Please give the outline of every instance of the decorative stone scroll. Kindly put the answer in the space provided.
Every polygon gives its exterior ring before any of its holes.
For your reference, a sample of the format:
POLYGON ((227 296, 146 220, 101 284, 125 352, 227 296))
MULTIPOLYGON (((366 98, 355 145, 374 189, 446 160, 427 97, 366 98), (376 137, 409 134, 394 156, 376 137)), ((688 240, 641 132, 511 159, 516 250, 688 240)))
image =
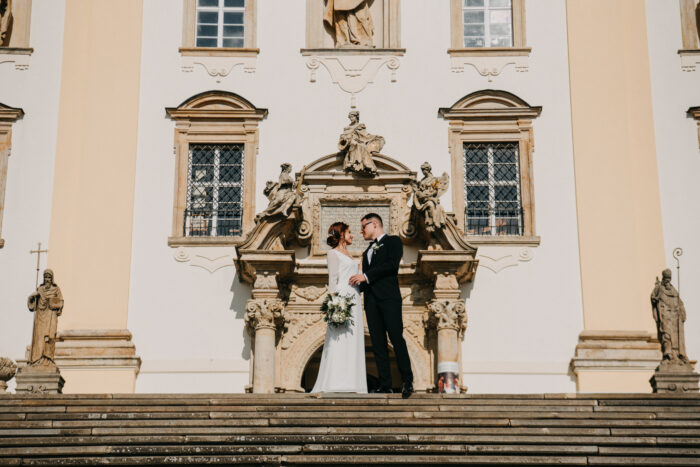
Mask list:
POLYGON ((0 394, 5 394, 8 386, 6 382, 10 380, 16 375, 17 366, 14 361, 6 357, 0 357, 0 394))
MULTIPOLYGON (((475 249, 465 241, 451 214, 445 213, 441 222, 431 224, 432 232, 426 231, 426 222, 412 219, 412 212, 427 212, 411 208, 411 199, 419 183, 414 172, 400 162, 378 152, 371 154, 377 172, 369 176, 361 171, 346 170, 346 155, 343 151, 316 159, 298 173, 293 181, 295 200, 287 215, 262 216, 237 250, 235 263, 240 280, 252 285, 252 296, 246 308, 246 323, 253 339, 252 392, 304 392, 302 379, 308 362, 323 344, 326 325, 321 318, 320 307, 327 285, 325 232, 332 221, 345 220, 356 234, 350 253, 359 259, 364 248, 359 233, 359 219, 368 212, 381 212, 386 231, 400 237, 406 247, 417 251, 417 260, 402 262, 399 268, 399 283, 402 293, 406 341, 416 378, 413 384, 417 391, 435 391, 438 386, 437 370, 446 367, 455 375, 454 382, 449 388, 443 384, 442 391, 459 390, 456 384, 461 370, 460 343, 466 324, 466 310, 461 293, 461 284, 472 280, 476 271, 475 249), (295 252, 304 251, 299 247, 306 247, 306 256, 297 259, 295 252)), ((439 205, 439 190, 429 198, 434 207, 439 205)), ((436 211, 431 211, 431 220, 436 218, 436 211)))

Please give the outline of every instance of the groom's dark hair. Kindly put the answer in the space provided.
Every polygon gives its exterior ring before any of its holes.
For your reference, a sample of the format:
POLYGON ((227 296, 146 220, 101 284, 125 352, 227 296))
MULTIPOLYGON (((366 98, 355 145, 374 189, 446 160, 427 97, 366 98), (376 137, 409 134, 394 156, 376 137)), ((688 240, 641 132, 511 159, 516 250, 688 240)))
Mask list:
POLYGON ((383 227, 383 223, 382 219, 380 215, 375 213, 369 213, 367 214, 361 218, 361 222, 362 221, 373 219, 376 220, 380 227, 383 227))

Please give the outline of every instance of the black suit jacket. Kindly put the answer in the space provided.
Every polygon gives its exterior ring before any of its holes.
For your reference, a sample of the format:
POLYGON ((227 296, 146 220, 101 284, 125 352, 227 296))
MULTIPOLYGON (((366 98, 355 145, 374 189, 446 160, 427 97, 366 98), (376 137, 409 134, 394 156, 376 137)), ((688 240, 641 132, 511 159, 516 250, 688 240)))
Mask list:
POLYGON ((401 300, 398 278, 399 265, 403 254, 403 246, 399 237, 395 236, 385 235, 377 244, 381 246, 372 254, 372 259, 371 263, 368 262, 367 253, 369 248, 363 253, 362 260, 362 270, 369 282, 364 282, 361 289, 365 294, 366 299, 369 294, 379 300, 396 299, 401 300))

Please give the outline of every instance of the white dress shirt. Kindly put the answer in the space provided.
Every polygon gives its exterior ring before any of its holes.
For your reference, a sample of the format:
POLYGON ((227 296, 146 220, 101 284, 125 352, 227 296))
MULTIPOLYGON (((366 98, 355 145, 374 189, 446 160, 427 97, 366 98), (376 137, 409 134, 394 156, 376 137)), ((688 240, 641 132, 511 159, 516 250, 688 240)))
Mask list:
MULTIPOLYGON (((371 262, 374 251, 371 247, 367 252, 368 265, 372 263, 371 262)), ((378 243, 385 235, 386 237, 386 233, 384 233, 375 239, 375 243, 374 244, 378 243)), ((363 274, 365 277, 367 283, 369 283, 369 279, 367 278, 366 274, 363 274)))

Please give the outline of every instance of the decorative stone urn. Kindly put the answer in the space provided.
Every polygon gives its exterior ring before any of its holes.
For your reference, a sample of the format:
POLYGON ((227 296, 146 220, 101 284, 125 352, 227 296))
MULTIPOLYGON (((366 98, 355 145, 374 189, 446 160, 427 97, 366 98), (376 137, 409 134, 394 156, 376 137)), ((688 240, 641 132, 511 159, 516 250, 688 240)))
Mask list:
POLYGON ((0 394, 5 393, 8 387, 7 382, 12 379, 16 375, 17 367, 14 361, 6 357, 0 357, 0 394))
MULTIPOLYGON (((415 390, 424 392, 438 390, 439 371, 461 374, 461 339, 466 328, 466 312, 461 285, 473 279, 477 266, 476 249, 467 243, 448 212, 442 228, 427 230, 423 218, 411 208, 411 199, 417 182, 416 173, 398 161, 381 154, 372 155, 377 173, 365 174, 345 170, 343 153, 321 157, 297 173, 294 184, 297 199, 290 213, 261 217, 237 250, 236 266, 240 280, 252 285, 252 296, 247 305, 246 320, 253 343, 251 391, 257 393, 304 392, 304 374, 324 340, 326 326, 319 309, 327 291, 327 277, 325 232, 331 223, 342 220, 358 233, 361 217, 368 212, 376 212, 383 217, 385 231, 401 238, 404 244, 404 258, 399 270, 399 281, 403 302, 404 335, 413 367, 415 390)), ((359 258, 368 244, 357 234, 349 252, 359 258)), ((459 390, 457 386, 446 387, 445 392, 459 390)))

